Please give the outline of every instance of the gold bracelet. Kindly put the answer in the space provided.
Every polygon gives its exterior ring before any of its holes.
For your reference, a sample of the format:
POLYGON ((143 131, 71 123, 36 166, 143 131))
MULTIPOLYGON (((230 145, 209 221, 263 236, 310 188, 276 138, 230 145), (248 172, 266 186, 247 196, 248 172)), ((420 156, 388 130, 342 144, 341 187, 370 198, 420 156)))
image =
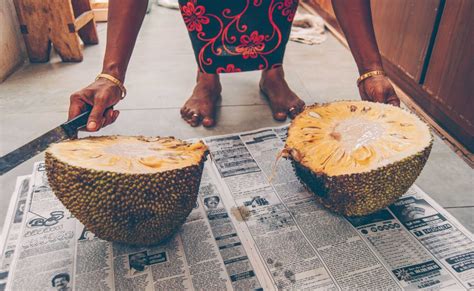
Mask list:
POLYGON ((127 93, 126 89, 121 81, 109 74, 103 73, 102 73, 98 75, 95 80, 98 80, 99 78, 103 78, 108 80, 112 82, 117 86, 118 86, 121 91, 121 99, 124 99, 127 93))
POLYGON ((375 71, 370 71, 361 75, 360 76, 357 80, 357 86, 359 86, 361 82, 371 77, 379 75, 386 75, 384 71, 378 70, 373 70, 375 71))

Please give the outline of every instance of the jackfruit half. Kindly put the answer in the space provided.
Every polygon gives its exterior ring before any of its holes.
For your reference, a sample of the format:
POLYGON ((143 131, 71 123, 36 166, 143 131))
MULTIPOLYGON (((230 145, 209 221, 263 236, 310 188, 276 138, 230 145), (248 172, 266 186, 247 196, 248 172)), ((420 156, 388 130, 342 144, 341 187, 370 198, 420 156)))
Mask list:
POLYGON ((283 155, 291 159, 298 177, 315 195, 317 201, 335 212, 349 216, 359 216, 369 214, 387 206, 403 195, 414 182, 423 168, 431 150, 433 140, 428 126, 415 115, 397 107, 389 105, 364 101, 341 101, 332 103, 309 106, 293 120, 290 126, 283 155))
POLYGON ((135 245, 153 245, 167 239, 185 220, 195 205, 199 188, 203 168, 208 152, 207 147, 201 142, 189 143, 173 138, 133 136, 104 136, 71 140, 51 145, 47 151, 45 160, 48 180, 53 192, 70 211, 78 219, 99 238, 135 245))

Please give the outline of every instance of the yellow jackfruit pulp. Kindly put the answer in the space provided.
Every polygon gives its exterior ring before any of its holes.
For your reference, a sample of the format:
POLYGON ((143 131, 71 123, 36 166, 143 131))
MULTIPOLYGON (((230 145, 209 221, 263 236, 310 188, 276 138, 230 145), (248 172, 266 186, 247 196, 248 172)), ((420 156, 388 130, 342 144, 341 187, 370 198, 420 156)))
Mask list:
POLYGON ((119 136, 114 136, 110 137, 94 137, 67 141, 53 145, 49 148, 48 152, 52 154, 57 158, 66 162, 71 165, 81 167, 97 170, 118 172, 123 173, 152 173, 168 171, 185 167, 199 163, 204 153, 207 149, 205 145, 201 143, 191 144, 172 138, 139 137, 119 136))

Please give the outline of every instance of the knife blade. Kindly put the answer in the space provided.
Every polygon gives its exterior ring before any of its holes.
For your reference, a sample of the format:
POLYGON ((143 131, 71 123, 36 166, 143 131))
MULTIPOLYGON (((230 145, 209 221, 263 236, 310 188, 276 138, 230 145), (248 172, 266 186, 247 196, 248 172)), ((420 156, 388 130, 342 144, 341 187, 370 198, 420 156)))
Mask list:
POLYGON ((87 111, 53 129, 13 151, 5 155, 0 158, 0 176, 14 168, 25 161, 35 156, 46 149, 50 144, 64 140, 76 137, 78 130, 86 126, 90 111, 87 111))

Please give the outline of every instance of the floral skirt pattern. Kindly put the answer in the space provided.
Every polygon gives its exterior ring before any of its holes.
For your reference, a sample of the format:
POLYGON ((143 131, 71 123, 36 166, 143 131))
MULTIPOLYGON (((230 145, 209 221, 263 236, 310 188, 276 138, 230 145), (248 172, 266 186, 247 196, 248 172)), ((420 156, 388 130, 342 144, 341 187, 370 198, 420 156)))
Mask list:
POLYGON ((225 73, 267 69, 276 67, 282 64, 285 48, 288 41, 292 23, 298 4, 298 0, 179 0, 181 13, 189 33, 199 70, 208 73, 225 73))

